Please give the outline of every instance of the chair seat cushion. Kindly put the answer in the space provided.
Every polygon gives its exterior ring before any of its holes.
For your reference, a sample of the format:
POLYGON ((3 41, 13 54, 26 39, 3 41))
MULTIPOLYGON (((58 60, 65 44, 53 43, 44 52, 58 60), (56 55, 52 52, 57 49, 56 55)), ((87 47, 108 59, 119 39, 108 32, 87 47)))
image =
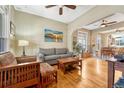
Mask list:
POLYGON ((123 62, 124 62, 124 55, 122 54, 118 55, 113 56, 118 60, 116 61, 123 62))
POLYGON ((1 67, 11 65, 16 65, 17 63, 17 62, 14 56, 11 52, 5 52, 7 53, 0 54, 0 65, 1 67))
POLYGON ((40 66, 41 75, 43 76, 54 73, 56 70, 56 69, 51 66, 47 63, 41 63, 40 66))
POLYGON ((48 55, 50 56, 45 56, 45 61, 52 60, 56 59, 60 57, 59 55, 48 55))

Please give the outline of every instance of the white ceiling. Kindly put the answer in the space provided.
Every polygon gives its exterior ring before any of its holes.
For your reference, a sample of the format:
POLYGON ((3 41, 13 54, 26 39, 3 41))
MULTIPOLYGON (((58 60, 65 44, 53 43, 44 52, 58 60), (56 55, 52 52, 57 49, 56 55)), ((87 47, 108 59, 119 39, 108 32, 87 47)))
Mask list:
POLYGON ((117 32, 117 29, 115 29, 104 31, 100 32, 100 34, 106 34, 111 33, 112 37, 119 37, 124 36, 124 27, 118 29, 123 31, 119 32, 117 32))
POLYGON ((103 19, 109 21, 107 22, 117 21, 117 23, 124 21, 124 14, 122 13, 117 13, 113 14, 107 17, 101 19, 95 22, 88 24, 82 27, 86 29, 93 30, 99 28, 103 28, 101 27, 102 21, 103 19))
POLYGON ((105 34, 110 33, 117 32, 117 30, 120 30, 120 32, 124 31, 124 27, 118 27, 120 28, 108 30, 99 32, 101 34, 105 34))
POLYGON ((45 8, 45 5, 40 5, 42 6, 36 5, 38 6, 34 5, 16 5, 14 6, 16 10, 21 11, 32 14, 40 16, 51 19, 65 23, 69 23, 71 22, 80 16, 84 14, 88 11, 94 7, 96 6, 90 5, 78 5, 76 9, 74 10, 64 7, 63 8, 63 15, 59 15, 59 6, 57 6, 50 8, 45 8))

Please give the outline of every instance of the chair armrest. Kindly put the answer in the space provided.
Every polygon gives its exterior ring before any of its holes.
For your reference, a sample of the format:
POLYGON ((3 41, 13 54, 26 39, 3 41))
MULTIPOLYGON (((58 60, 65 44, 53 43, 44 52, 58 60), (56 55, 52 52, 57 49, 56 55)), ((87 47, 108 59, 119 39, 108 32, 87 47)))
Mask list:
POLYGON ((29 63, 25 63, 21 64, 13 65, 2 67, 0 69, 0 79, 1 77, 0 81, 1 83, 0 82, 0 87, 17 87, 15 88, 22 87, 27 87, 31 86, 35 84, 38 84, 40 81, 40 62, 31 62, 29 63), (30 81, 35 81, 32 83, 30 83, 30 81))
POLYGON ((44 56, 45 58, 44 54, 40 53, 38 53, 37 56, 37 61, 40 62, 44 62, 45 59, 44 56))

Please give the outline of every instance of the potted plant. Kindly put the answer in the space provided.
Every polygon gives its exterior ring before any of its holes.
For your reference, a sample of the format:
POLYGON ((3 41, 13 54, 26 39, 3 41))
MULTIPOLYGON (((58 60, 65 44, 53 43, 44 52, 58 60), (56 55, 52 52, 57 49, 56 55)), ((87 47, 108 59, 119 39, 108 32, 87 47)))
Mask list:
POLYGON ((82 44, 78 42, 75 46, 75 54, 80 57, 81 57, 81 53, 82 54, 84 50, 82 44))

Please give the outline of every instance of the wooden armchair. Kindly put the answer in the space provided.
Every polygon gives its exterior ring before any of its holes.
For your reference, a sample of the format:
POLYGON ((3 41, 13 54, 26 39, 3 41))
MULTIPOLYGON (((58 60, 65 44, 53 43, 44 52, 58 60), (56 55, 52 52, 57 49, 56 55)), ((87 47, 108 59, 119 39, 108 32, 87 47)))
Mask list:
POLYGON ((40 86, 40 63, 38 62, 34 62, 19 64, 17 64, 15 57, 11 54, 13 53, 7 52, 6 53, 0 54, 0 88, 8 87, 11 88, 9 87, 18 88, 29 87, 35 85, 40 86))
POLYGON ((101 57, 107 56, 105 57, 111 57, 114 53, 113 48, 109 47, 105 47, 101 48, 101 57))

